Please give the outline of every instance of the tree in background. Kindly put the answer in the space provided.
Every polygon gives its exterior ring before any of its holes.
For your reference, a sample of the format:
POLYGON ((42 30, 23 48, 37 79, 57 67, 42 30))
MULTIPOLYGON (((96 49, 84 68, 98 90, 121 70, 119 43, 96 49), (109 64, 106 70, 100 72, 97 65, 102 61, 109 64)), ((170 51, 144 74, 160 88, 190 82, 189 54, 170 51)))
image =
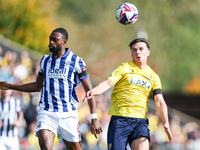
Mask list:
POLYGON ((184 88, 183 89, 185 94, 190 95, 200 95, 200 78, 196 77, 192 78, 188 83, 187 82, 184 88))
POLYGON ((69 39, 67 47, 73 50, 74 53, 81 56, 86 62, 86 64, 93 64, 86 67, 92 78, 97 76, 97 83, 104 79, 108 76, 111 71, 122 62, 131 60, 130 53, 128 46, 128 42, 137 37, 142 32, 148 34, 148 39, 151 43, 152 52, 149 58, 149 64, 159 75, 163 84, 163 92, 175 92, 184 93, 183 87, 196 75, 200 78, 198 61, 200 57, 200 44, 199 40, 200 30, 200 14, 198 2, 185 0, 180 1, 168 0, 156 0, 152 1, 144 0, 145 1, 117 0, 112 1, 104 0, 99 1, 89 0, 85 1, 77 0, 59 0, 55 1, 51 0, 0 0, 0 33, 12 40, 43 53, 47 53, 48 37, 53 28, 60 26, 66 28, 69 33, 69 39), (139 18, 135 24, 128 26, 124 26, 118 23, 115 17, 116 8, 123 2, 128 2, 132 3, 138 8, 139 14, 139 18))
POLYGON ((55 24, 52 19, 53 12, 56 11, 57 6, 58 8, 58 3, 52 0, 40 0, 42 1, 34 0, 0 0, 0 7, 1 5, 0 14, 0 34, 5 35, 3 36, 7 37, 12 40, 28 47, 44 53, 48 52, 48 49, 47 44, 49 39, 47 38, 51 32, 56 26, 56 22, 55 24))

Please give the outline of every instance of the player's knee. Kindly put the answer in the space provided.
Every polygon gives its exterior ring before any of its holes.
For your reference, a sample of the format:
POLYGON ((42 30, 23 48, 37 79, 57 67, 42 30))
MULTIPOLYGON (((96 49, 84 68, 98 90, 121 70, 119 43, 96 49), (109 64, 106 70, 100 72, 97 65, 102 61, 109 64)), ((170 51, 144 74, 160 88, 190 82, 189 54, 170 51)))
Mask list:
POLYGON ((49 140, 43 141, 39 140, 40 149, 43 150, 52 150, 53 148, 53 142, 47 141, 49 140))
POLYGON ((82 150, 82 146, 81 142, 70 142, 64 141, 65 145, 66 145, 67 149, 72 150, 82 150))
POLYGON ((145 148, 145 150, 148 149, 149 149, 149 139, 145 137, 142 137, 138 138, 131 143, 131 148, 135 150, 144 150, 145 148))
POLYGON ((48 146, 47 144, 40 144, 40 149, 43 150, 52 150, 52 146, 48 146))

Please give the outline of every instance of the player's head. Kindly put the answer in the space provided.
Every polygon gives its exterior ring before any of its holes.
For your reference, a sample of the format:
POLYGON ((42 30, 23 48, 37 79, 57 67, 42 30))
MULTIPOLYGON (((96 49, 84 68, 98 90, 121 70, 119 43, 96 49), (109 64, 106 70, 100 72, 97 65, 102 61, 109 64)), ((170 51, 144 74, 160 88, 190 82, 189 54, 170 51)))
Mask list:
POLYGON ((54 53, 56 53, 60 51, 61 49, 65 49, 65 45, 66 45, 68 39, 68 35, 67 31, 63 28, 58 28, 54 30, 53 30, 49 38, 49 50, 54 53))
POLYGON ((5 99, 10 97, 12 95, 13 91, 14 90, 9 90, 11 89, 7 90, 0 90, 1 99, 4 101, 5 99))
POLYGON ((68 32, 63 28, 58 28, 54 30, 53 31, 53 32, 57 32, 61 33, 64 39, 68 40, 68 32))
POLYGON ((146 66, 147 62, 147 58, 150 54, 150 43, 144 38, 138 38, 134 40, 129 44, 131 50, 131 54, 133 61, 138 67, 142 67, 146 66))
POLYGON ((132 45, 136 44, 137 43, 142 42, 146 43, 147 48, 150 50, 150 45, 149 41, 144 38, 136 38, 138 39, 134 39, 134 40, 130 42, 129 46, 132 51, 132 45))

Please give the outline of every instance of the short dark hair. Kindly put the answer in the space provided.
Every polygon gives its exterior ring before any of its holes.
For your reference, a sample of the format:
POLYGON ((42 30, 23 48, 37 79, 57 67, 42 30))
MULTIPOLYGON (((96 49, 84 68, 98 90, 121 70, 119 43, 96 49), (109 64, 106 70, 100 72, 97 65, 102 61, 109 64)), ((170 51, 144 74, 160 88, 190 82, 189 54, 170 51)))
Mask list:
POLYGON ((63 38, 67 39, 68 41, 68 32, 63 28, 58 28, 52 31, 54 32, 58 32, 62 34, 63 38))
POLYGON ((136 38, 138 39, 134 39, 129 45, 130 49, 132 49, 132 45, 138 43, 138 42, 142 42, 146 43, 148 49, 150 50, 150 42, 144 38, 136 38))

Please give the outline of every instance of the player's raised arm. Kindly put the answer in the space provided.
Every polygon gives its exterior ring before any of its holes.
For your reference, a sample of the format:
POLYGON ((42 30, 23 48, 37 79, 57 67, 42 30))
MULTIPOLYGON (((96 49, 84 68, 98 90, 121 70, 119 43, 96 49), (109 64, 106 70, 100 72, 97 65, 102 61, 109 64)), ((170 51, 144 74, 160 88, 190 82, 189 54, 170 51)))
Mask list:
POLYGON ((83 102, 84 102, 89 99, 93 97, 92 96, 98 95, 103 93, 113 86, 114 84, 108 79, 104 81, 99 83, 98 85, 91 90, 87 92, 84 99, 83 98, 83 102))

